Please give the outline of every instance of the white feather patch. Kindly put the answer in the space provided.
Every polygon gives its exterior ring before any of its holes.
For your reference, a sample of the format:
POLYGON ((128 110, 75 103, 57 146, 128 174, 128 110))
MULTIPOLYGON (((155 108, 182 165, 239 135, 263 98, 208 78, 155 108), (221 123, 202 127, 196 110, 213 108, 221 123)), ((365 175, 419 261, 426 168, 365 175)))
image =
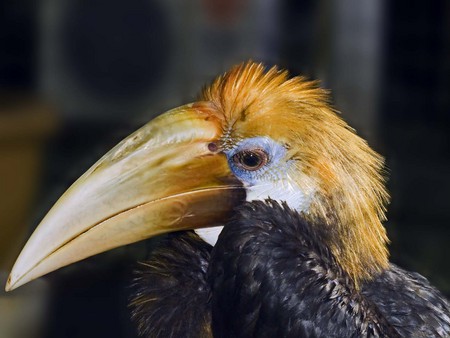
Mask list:
POLYGON ((195 229, 195 232, 206 242, 213 246, 215 245, 221 232, 223 228, 223 226, 217 226, 215 227, 203 228, 199 229, 195 229))
POLYGON ((279 182, 274 183, 270 182, 271 183, 262 184, 251 186, 246 188, 247 194, 246 201, 260 200, 264 200, 269 198, 275 200, 279 202, 286 202, 290 208, 294 209, 300 212, 304 212, 308 211, 311 201, 311 197, 302 192, 298 187, 291 185, 283 184, 279 182))

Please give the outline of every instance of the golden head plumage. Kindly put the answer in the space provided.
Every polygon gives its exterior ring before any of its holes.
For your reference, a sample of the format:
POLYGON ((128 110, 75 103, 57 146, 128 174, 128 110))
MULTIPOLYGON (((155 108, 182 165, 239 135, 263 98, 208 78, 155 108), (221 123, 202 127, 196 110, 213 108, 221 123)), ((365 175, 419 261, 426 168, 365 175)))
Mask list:
POLYGON ((385 206, 388 200, 388 194, 385 189, 383 171, 383 158, 370 148, 365 140, 359 137, 336 113, 330 106, 327 91, 318 87, 316 82, 308 81, 302 77, 288 78, 287 71, 280 71, 274 67, 265 72, 264 65, 250 62, 235 67, 215 80, 201 95, 201 100, 211 102, 214 107, 211 111, 221 120, 222 141, 225 145, 248 137, 268 135, 288 148, 290 158, 295 160, 297 169, 296 179, 299 186, 307 190, 314 186, 315 192, 307 217, 324 220, 330 227, 329 231, 336 233, 330 246, 338 261, 357 283, 386 268, 388 264, 387 237, 382 222, 385 218, 385 206))

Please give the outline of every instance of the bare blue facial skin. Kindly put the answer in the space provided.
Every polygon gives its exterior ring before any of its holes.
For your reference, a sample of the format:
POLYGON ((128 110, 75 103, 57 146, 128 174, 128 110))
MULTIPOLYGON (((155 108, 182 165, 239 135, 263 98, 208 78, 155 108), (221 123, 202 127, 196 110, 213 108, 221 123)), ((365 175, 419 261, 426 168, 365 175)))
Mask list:
POLYGON ((276 181, 278 177, 286 172, 290 164, 290 161, 285 162, 283 160, 286 154, 286 150, 284 146, 267 137, 254 137, 242 141, 233 148, 225 152, 228 160, 229 166, 234 175, 244 183, 249 186, 258 184, 268 180, 276 181), (268 155, 268 159, 267 163, 257 170, 252 171, 246 170, 235 163, 232 157, 242 151, 249 151, 259 149, 263 151, 268 155))

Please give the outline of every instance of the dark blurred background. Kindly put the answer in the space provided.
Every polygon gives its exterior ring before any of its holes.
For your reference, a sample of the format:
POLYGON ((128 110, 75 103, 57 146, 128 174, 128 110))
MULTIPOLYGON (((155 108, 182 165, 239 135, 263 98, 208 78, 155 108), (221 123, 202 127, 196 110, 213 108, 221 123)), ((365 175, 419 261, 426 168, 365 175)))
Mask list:
MULTIPOLYGON (((294 75, 303 74, 322 81, 323 86, 332 90, 334 104, 344 117, 375 149, 386 157, 392 198, 386 225, 391 239, 392 260, 405 268, 420 272, 450 297, 450 197, 450 2, 446 0, 427 1, 317 0, 298 1, 254 0, 40 0, 3 0, 0 7, 0 280, 2 284, 21 248, 31 232, 65 189, 103 154, 121 139, 158 114, 184 103, 193 101, 203 85, 234 64, 251 59, 286 68, 294 75)), ((10 294, 0 293, 0 337, 134 337, 135 333, 127 307, 128 288, 137 259, 143 259, 153 244, 149 241, 117 249, 57 271, 10 294)))

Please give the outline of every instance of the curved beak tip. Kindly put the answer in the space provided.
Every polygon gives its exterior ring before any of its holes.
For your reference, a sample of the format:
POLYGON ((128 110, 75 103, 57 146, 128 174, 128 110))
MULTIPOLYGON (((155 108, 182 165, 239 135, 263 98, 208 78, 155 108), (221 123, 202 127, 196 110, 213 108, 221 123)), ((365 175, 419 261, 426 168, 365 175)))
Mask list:
POLYGON ((24 275, 18 276, 16 272, 15 274, 14 267, 12 271, 9 275, 7 279, 5 287, 5 291, 8 292, 14 290, 30 281, 26 278, 25 278, 27 274, 22 274, 24 275))
POLYGON ((9 275, 9 276, 6 283, 5 287, 5 291, 8 292, 14 290, 16 288, 14 284, 13 283, 11 275, 9 275))
POLYGON ((7 292, 14 290, 12 288, 11 281, 11 277, 9 276, 6 284, 4 290, 7 292))

